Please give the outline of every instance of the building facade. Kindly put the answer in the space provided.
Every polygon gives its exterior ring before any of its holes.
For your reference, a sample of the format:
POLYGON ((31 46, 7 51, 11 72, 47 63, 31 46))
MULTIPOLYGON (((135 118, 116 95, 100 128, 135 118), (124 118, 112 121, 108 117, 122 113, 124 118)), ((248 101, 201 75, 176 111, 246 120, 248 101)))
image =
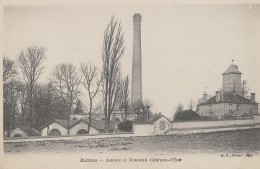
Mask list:
POLYGON ((257 114, 258 114, 258 104, 255 100, 255 93, 251 93, 251 95, 250 99, 243 96, 243 94, 241 78, 242 73, 238 70, 238 66, 233 64, 221 75, 223 75, 223 79, 222 90, 216 92, 215 96, 212 97, 208 99, 208 95, 204 91, 203 98, 203 103, 199 104, 198 107, 198 112, 200 116, 204 116, 211 117, 214 119, 233 118, 241 118, 252 117, 252 115, 257 114))

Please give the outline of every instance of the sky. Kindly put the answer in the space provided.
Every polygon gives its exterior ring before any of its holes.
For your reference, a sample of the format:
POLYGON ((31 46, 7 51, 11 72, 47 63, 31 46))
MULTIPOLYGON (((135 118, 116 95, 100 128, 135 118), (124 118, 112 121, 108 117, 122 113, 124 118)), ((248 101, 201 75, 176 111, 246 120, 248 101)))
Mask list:
POLYGON ((153 112, 161 112, 168 117, 172 117, 178 103, 186 105, 191 100, 197 101, 202 95, 205 89, 212 96, 222 85, 222 74, 231 64, 234 58, 234 64, 238 65, 239 69, 242 73, 242 80, 247 80, 251 92, 256 92, 256 100, 260 102, 260 81, 259 77, 260 67, 260 5, 191 5, 161 4, 142 4, 136 5, 128 3, 122 4, 104 4, 91 3, 76 5, 10 5, 4 7, 4 55, 15 60, 20 51, 30 46, 42 46, 46 48, 45 73, 39 78, 39 83, 45 83, 56 65, 62 63, 71 63, 77 66, 82 62, 91 62, 101 68, 102 63, 101 56, 104 30, 113 15, 120 20, 124 33, 126 51, 122 59, 122 71, 124 76, 128 74, 131 78, 133 38, 133 13, 140 13, 142 17, 142 54, 143 98, 151 100, 153 112))

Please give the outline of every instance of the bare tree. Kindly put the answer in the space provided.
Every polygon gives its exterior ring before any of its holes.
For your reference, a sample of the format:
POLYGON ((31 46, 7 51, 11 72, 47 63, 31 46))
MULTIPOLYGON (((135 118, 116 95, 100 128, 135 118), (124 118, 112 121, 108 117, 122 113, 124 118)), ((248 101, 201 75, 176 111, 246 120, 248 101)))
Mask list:
POLYGON ((196 105, 196 110, 195 110, 198 114, 200 104, 202 104, 204 99, 202 98, 204 97, 202 97, 198 99, 196 105))
POLYGON ((189 110, 193 110, 195 106, 194 102, 195 101, 191 100, 189 101, 187 106, 189 110))
POLYGON ((123 119, 125 120, 127 119, 128 111, 130 107, 129 91, 129 78, 127 75, 125 78, 121 80, 121 84, 120 99, 120 106, 119 106, 122 112, 123 111, 124 111, 124 115, 123 119))
POLYGON ((25 50, 22 50, 19 55, 18 58, 18 62, 20 67, 22 71, 23 77, 28 91, 29 101, 29 125, 32 125, 33 118, 32 120, 33 114, 33 91, 36 83, 42 73, 44 68, 43 63, 45 60, 45 48, 36 46, 34 47, 30 47, 25 50))
POLYGON ((137 115, 137 121, 140 122, 144 122, 150 119, 151 114, 150 109, 152 105, 152 102, 151 101, 146 99, 147 100, 141 101, 135 102, 135 103, 131 105, 131 107, 132 111, 136 113, 137 115))
POLYGON ((184 108, 183 104, 182 103, 178 103, 177 107, 175 109, 175 113, 173 119, 175 119, 175 120, 179 118, 180 117, 182 112, 183 112, 184 108))
POLYGON ((11 136, 10 135, 11 130, 13 130, 15 126, 15 117, 17 113, 17 101, 18 89, 17 85, 15 81, 12 81, 4 85, 3 88, 3 96, 4 100, 3 105, 4 114, 3 112, 4 122, 4 130, 7 131, 7 136, 11 136))
POLYGON ((78 98, 79 94, 80 94, 79 87, 81 81, 81 77, 77 74, 77 70, 76 67, 71 64, 61 64, 56 66, 54 71, 51 76, 50 80, 56 90, 55 95, 61 99, 64 103, 66 105, 67 111, 67 118, 68 136, 69 134, 70 119, 70 115, 72 112, 73 106, 78 98))
POLYGON ((183 104, 179 103, 178 104, 175 110, 177 110, 174 112, 178 113, 181 113, 184 109, 184 108, 183 104))
POLYGON ((83 80, 82 83, 84 87, 87 91, 89 100, 89 110, 88 115, 89 113, 88 120, 89 118, 88 127, 88 131, 90 131, 91 122, 92 118, 93 106, 94 102, 93 104, 94 99, 98 93, 99 91, 100 85, 102 81, 102 79, 98 72, 98 68, 94 66, 90 63, 86 64, 81 64, 80 70, 83 76, 83 80))
POLYGON ((120 60, 123 55, 125 50, 124 43, 124 39, 122 30, 120 22, 119 22, 112 17, 110 22, 104 32, 104 37, 102 54, 103 68, 102 73, 103 81, 102 79, 103 93, 104 111, 106 122, 106 126, 108 131, 109 130, 110 120, 111 115, 119 101, 120 82, 121 74, 120 60))
POLYGON ((14 61, 9 59, 10 58, 4 57, 3 60, 3 80, 4 82, 8 79, 16 74, 17 74, 17 70, 16 72, 14 61))
POLYGON ((50 117, 51 99, 51 84, 44 84, 42 85, 36 85, 35 88, 34 93, 34 97, 35 103, 34 101, 35 118, 35 122, 34 120, 35 125, 34 125, 37 129, 41 126, 45 124, 49 121, 50 117))
POLYGON ((242 96, 247 97, 245 98, 249 98, 249 92, 250 90, 247 85, 247 80, 243 80, 242 83, 242 96))

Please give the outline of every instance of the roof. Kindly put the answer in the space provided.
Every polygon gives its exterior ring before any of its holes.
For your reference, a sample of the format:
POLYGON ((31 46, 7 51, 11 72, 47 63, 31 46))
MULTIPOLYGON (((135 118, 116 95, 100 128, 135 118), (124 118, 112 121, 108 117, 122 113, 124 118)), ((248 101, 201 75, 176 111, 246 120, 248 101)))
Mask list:
POLYGON ((161 114, 159 114, 152 117, 152 118, 145 122, 146 123, 153 123, 160 119, 161 117, 165 117, 169 122, 168 118, 167 118, 163 115, 161 114))
POLYGON ((243 74, 238 70, 238 66, 237 65, 233 65, 233 64, 221 75, 232 73, 239 74, 243 74))
POLYGON ((28 136, 41 136, 41 133, 39 131, 32 127, 26 126, 19 126, 16 128, 19 128, 25 132, 28 136))
POLYGON ((45 124, 41 127, 39 128, 42 129, 54 122, 55 122, 59 124, 65 128, 69 127, 68 126, 68 124, 67 120, 59 119, 54 119, 45 124))
POLYGON ((206 105, 220 103, 242 103, 246 104, 244 103, 249 104, 259 104, 256 102, 252 102, 251 100, 244 97, 238 94, 232 93, 225 93, 223 96, 223 100, 222 100, 218 102, 216 102, 216 96, 211 97, 206 103, 202 103, 199 105, 206 105))

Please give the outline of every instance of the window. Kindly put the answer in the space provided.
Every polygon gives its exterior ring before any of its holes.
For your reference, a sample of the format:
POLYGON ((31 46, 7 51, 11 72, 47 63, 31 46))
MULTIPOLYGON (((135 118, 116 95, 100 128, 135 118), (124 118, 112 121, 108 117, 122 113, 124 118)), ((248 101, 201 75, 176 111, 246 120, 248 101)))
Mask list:
POLYGON ((236 105, 236 111, 239 111, 240 109, 240 105, 236 105))
POLYGON ((229 112, 232 112, 232 104, 229 104, 229 112))
POLYGON ((209 105, 210 109, 209 108, 209 113, 213 112, 212 105, 213 104, 209 105))

